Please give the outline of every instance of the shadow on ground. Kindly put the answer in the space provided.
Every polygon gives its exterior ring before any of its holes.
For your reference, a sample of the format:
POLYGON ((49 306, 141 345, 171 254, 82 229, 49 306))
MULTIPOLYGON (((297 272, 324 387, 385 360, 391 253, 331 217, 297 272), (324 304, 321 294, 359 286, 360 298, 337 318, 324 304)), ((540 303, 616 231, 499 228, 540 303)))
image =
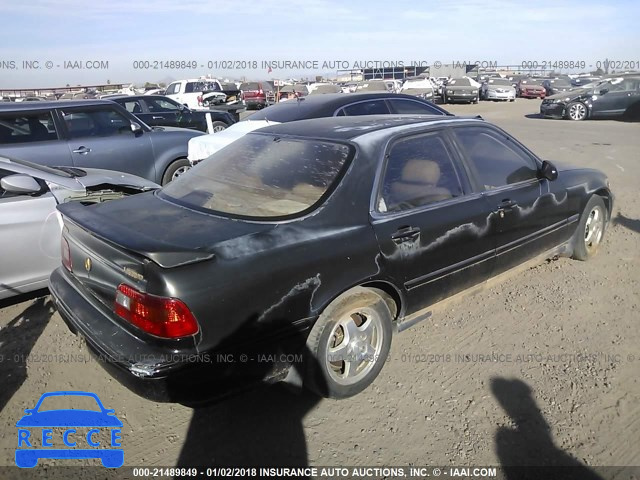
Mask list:
POLYGON ((615 225, 620 225, 625 227, 637 233, 640 233, 640 220, 628 218, 620 213, 618 213, 616 217, 612 220, 615 225))
POLYGON ((550 426, 544 418, 533 397, 531 388, 525 383, 517 379, 494 378, 491 382, 491 389, 494 395, 511 419, 513 427, 499 427, 495 436, 496 452, 503 467, 555 467, 551 469, 533 469, 529 468, 505 469, 505 478, 509 480, 561 478, 567 480, 603 480, 600 476, 580 462, 557 447, 553 442, 550 426))
MULTIPOLYGON (((48 323, 55 310, 51 300, 49 296, 36 299, 21 313, 15 317, 0 329, 0 368, 3 384, 0 390, 0 412, 6 405, 27 378, 27 360, 32 349, 48 323)), ((25 300, 24 296, 21 301, 25 300)))
MULTIPOLYGON (((177 464, 182 467, 203 466, 249 466, 304 467, 309 463, 303 420, 309 411, 321 401, 321 397, 304 389, 275 384, 258 386, 233 396, 194 408, 189 428, 177 464)), ((296 334, 277 344, 277 351, 296 356, 290 370, 294 377, 312 379, 318 392, 326 393, 327 384, 322 376, 318 375, 319 370, 315 358, 306 348, 305 335, 296 334)), ((244 364, 250 369, 252 378, 268 378, 273 365, 263 362, 250 360, 244 364)), ((214 383, 218 391, 233 391, 239 379, 235 378, 230 381, 231 388, 226 387, 223 381, 214 383)), ((248 357, 255 359, 257 354, 253 351, 248 357)), ((247 382, 240 379, 241 384, 247 382)))
POLYGON ((319 401, 319 397, 307 392, 297 395, 280 385, 262 387, 257 390, 247 392, 218 404, 194 409, 188 433, 178 461, 178 466, 259 466, 300 467, 308 465, 308 455, 304 430, 302 422, 305 415, 319 401))

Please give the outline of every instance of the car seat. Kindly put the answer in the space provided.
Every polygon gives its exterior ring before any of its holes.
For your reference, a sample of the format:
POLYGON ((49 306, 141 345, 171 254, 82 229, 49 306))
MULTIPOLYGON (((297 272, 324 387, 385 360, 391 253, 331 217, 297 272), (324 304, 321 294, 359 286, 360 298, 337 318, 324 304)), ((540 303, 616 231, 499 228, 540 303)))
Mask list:
POLYGON ((389 191, 391 201, 386 203, 391 210, 403 203, 413 207, 430 203, 445 199, 452 198, 452 194, 447 188, 439 187, 438 183, 440 180, 441 174, 439 165, 435 161, 420 159, 410 159, 405 164, 403 168, 399 179, 391 184, 389 191))

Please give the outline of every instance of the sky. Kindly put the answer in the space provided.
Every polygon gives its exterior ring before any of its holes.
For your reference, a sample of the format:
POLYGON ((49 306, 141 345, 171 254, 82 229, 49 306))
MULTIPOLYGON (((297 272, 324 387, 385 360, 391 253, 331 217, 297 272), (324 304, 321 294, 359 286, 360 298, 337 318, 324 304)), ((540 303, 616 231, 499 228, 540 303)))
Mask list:
POLYGON ((131 0, 88 1, 84 0, 0 0, 0 88, 40 88, 80 84, 156 82, 209 75, 224 79, 265 80, 336 73, 336 65, 351 68, 357 63, 390 62, 409 64, 417 61, 425 64, 480 61, 519 66, 523 62, 585 61, 587 72, 604 60, 628 61, 640 71, 640 32, 637 20, 640 16, 640 2, 633 0, 611 2, 544 0, 513 1, 503 0, 410 0, 301 0, 255 1, 157 0, 150 2, 131 0), (284 60, 316 62, 318 69, 313 71, 277 68, 269 72, 263 62, 284 60), (163 62, 194 62, 195 69, 175 69, 163 62), (96 68, 87 68, 87 61, 97 61, 96 68))

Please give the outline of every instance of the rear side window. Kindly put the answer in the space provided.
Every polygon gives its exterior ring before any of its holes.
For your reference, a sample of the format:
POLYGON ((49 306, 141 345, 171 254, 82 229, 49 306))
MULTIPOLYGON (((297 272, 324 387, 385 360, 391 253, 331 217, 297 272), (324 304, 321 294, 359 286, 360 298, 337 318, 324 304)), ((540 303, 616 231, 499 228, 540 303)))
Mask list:
POLYGON ((457 138, 462 146, 474 175, 485 190, 489 190, 512 184, 535 179, 537 178, 537 168, 534 160, 516 145, 503 136, 482 128, 463 127, 453 129, 457 138))
POLYGON ((384 100, 373 100, 369 101, 361 102, 347 106, 342 109, 347 116, 372 115, 389 114, 390 112, 384 100))
POLYGON ((22 113, 4 114, 0 115, 0 144, 10 144, 40 142, 44 141, 57 140, 57 136, 54 123, 50 112, 43 112, 39 113, 22 113))
POLYGON ((65 110, 61 112, 63 118, 70 138, 73 139, 91 137, 105 137, 123 135, 133 135, 130 120, 118 112, 110 109, 102 109, 89 108, 81 109, 65 110))
POLYGON ((178 83, 174 83, 170 85, 169 86, 166 90, 165 94, 167 95, 176 94, 179 92, 180 85, 179 81, 178 83))
POLYGON ((422 206, 432 203, 457 197, 463 195, 463 190, 451 156, 444 142, 439 133, 432 133, 401 140, 393 145, 390 151, 382 187, 382 196, 378 203, 378 211, 383 212, 399 211, 422 206))
POLYGON ((146 100, 147 106, 150 112, 175 112, 180 110, 180 106, 174 102, 164 99, 149 99, 151 100, 146 100))
POLYGON ((394 112, 398 114, 418 114, 439 115, 443 115, 443 113, 437 109, 429 105, 414 101, 405 99, 391 99, 389 101, 394 112))

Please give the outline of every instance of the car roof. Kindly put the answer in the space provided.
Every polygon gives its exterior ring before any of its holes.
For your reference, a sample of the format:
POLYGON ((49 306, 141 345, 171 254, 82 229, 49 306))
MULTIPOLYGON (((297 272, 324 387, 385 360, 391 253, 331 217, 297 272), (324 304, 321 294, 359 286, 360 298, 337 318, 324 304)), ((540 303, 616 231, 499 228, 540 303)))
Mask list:
POLYGON ((465 117, 434 115, 371 115, 365 116, 327 117, 301 120, 277 124, 261 128, 251 133, 301 137, 318 138, 342 141, 348 141, 376 131, 404 126, 421 125, 435 125, 443 123, 450 123, 475 122, 486 124, 480 117, 465 117))
POLYGON ((49 109, 54 108, 76 107, 105 105, 113 105, 113 103, 108 100, 90 99, 84 100, 64 100, 52 101, 30 102, 22 102, 0 103, 0 112, 11 111, 23 111, 49 109))

